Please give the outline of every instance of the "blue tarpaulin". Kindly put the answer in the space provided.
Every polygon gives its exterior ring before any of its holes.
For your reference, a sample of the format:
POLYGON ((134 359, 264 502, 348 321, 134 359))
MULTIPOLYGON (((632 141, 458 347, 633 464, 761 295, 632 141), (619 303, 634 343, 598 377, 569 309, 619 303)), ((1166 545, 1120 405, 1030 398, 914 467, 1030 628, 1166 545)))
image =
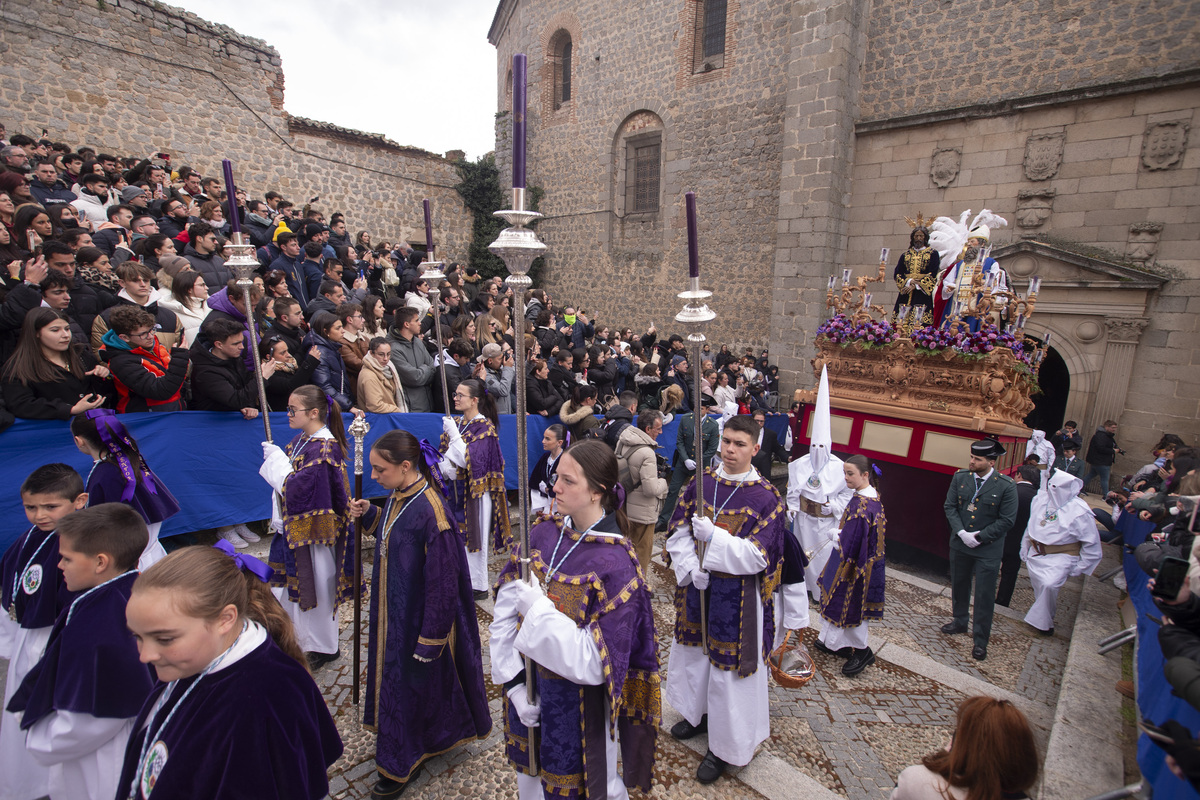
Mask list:
MULTIPOLYGON (((121 419, 138 443, 148 465, 163 480, 181 504, 181 512, 164 523, 160 537, 270 518, 270 488, 257 472, 262 460, 263 427, 261 420, 246 420, 234 413, 187 411, 183 412, 121 414, 121 419)), ((44 463, 61 462, 74 466, 85 479, 92 465, 90 459, 75 448, 67 422, 20 420, 0 435, 0 548, 6 548, 28 528, 18 489, 28 473, 44 463)), ((399 428, 437 444, 442 431, 441 414, 366 415, 372 428, 366 438, 367 450, 382 433, 399 428)), ((506 466, 506 484, 511 490, 517 487, 516 417, 503 414, 500 419, 500 440, 506 466)), ((531 414, 527 419, 530 468, 543 452, 541 442, 545 428, 559 420, 531 414)), ((270 415, 274 441, 282 446, 295 437, 284 412, 274 412, 270 415)), ((661 456, 669 458, 673 451, 678 424, 676 417, 659 438, 661 456)), ((386 492, 370 478, 370 468, 364 456, 364 497, 382 497, 386 492)), ((786 415, 771 415, 767 424, 782 437, 786 427, 786 415)))
MULTIPOLYGON (((1164 661, 1157 635, 1160 626, 1146 616, 1162 617, 1154 603, 1147 586, 1149 576, 1143 572, 1132 555, 1125 555, 1124 562, 1127 590, 1137 612, 1137 642, 1136 655, 1137 685, 1137 703, 1141 717, 1149 722, 1160 725, 1167 720, 1177 720, 1195 735, 1200 729, 1200 713, 1181 698, 1174 695, 1164 676, 1164 661)), ((1176 777, 1165 765, 1165 752, 1151 741, 1147 735, 1140 734, 1136 753, 1138 765, 1156 800, 1194 799, 1198 795, 1186 782, 1176 777)), ((1124 534, 1124 542, 1131 545, 1142 544, 1154 528, 1153 523, 1140 520, 1133 514, 1125 513, 1117 520, 1116 528, 1124 534)))

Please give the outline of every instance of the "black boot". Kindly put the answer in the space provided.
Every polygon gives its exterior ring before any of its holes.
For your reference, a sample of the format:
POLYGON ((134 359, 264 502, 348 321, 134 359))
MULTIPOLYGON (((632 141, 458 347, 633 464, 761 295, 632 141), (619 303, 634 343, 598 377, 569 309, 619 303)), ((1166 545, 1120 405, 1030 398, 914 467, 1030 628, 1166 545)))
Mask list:
POLYGON ((401 796, 408 787, 408 782, 400 782, 380 774, 378 781, 372 786, 370 796, 374 800, 392 800, 401 796))

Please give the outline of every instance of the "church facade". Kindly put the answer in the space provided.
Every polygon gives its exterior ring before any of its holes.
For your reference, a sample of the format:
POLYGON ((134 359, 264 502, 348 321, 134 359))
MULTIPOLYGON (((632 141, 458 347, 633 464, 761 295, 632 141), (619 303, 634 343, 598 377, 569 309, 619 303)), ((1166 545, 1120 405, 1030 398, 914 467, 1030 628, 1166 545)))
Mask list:
MULTIPOLYGON (((1036 425, 1050 427, 1075 418, 1087 436, 1107 418, 1118 420, 1130 467, 1141 464, 1163 431, 1197 445, 1200 432, 1200 150, 1194 143, 1200 116, 1200 1, 1153 0, 1139 4, 1094 0, 1042 0, 954 3, 947 0, 660 0, 631 4, 578 0, 500 0, 488 36, 497 49, 497 158, 505 172, 510 158, 511 56, 528 55, 528 173, 530 185, 544 189, 538 233, 550 248, 541 280, 556 298, 577 304, 603 324, 655 325, 669 332, 687 276, 683 192, 698 194, 702 286, 714 292, 711 341, 768 350, 781 369, 783 393, 812 386, 813 336, 827 313, 824 292, 830 275, 876 273, 881 247, 890 247, 892 264, 909 241, 905 217, 949 215, 989 208, 1010 222, 992 233, 993 252, 1021 290, 1034 275, 1043 278, 1039 304, 1026 332, 1039 338, 1051 332, 1053 353, 1041 377, 1046 390, 1036 425)), ((889 308, 895 292, 890 269, 875 298, 889 308)))

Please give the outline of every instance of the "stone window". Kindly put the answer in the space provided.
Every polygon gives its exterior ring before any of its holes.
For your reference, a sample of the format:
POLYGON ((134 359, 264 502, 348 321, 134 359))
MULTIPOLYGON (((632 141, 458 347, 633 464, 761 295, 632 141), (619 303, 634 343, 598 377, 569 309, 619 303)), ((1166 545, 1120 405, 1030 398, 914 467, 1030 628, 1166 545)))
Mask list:
POLYGON ((694 41, 693 73, 702 73, 722 68, 724 64, 724 57, 726 46, 726 30, 727 0, 695 0, 696 6, 694 41))
POLYGON ((502 110, 507 111, 512 111, 513 89, 513 74, 511 68, 507 70, 505 85, 504 102, 503 100, 502 110))
POLYGON ((552 74, 552 95, 551 102, 553 111, 557 111, 570 102, 572 97, 572 63, 573 43, 570 35, 566 30, 560 29, 552 36, 548 50, 550 64, 548 65, 552 74))
POLYGON ((632 137, 626 140, 626 164, 625 181, 626 199, 625 206, 627 214, 658 213, 660 205, 661 147, 662 139, 660 131, 632 137))

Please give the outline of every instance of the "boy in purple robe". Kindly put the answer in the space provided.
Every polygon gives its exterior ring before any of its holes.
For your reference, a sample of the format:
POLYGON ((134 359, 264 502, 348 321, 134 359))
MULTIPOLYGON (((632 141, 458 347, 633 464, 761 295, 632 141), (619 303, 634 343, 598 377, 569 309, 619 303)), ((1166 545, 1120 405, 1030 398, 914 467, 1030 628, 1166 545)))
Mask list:
POLYGON ((458 419, 444 417, 441 441, 442 460, 439 469, 449 489, 449 499, 455 517, 466 537, 466 547, 472 585, 477 599, 486 597, 489 586, 486 543, 489 538, 492 552, 502 552, 509 546, 511 535, 504 479, 504 461, 498 441, 498 419, 495 403, 480 380, 471 378, 460 382, 454 393, 454 402, 461 415, 458 419))
POLYGON ((108 502, 125 502, 141 515, 148 529, 148 543, 137 565, 138 570, 145 570, 167 554, 157 538, 162 522, 180 511, 179 503, 159 478, 149 469, 138 448, 137 443, 114 412, 108 409, 93 409, 72 418, 71 429, 77 448, 93 459, 94 464, 86 479, 89 507, 108 502))
POLYGON ((403 792, 426 759, 491 733, 492 723, 484 683, 480 637, 465 553, 456 524, 429 466, 440 458, 436 448, 404 431, 390 431, 377 440, 370 453, 373 478, 392 492, 383 511, 364 500, 356 501, 350 513, 364 516, 364 532, 375 534, 377 542, 372 579, 364 725, 378 732, 375 758, 380 778, 371 791, 374 798, 394 798, 403 792))
POLYGON ((882 619, 884 608, 885 576, 884 543, 886 520, 878 495, 874 468, 865 456, 855 455, 845 461, 843 468, 847 486, 855 492, 841 519, 837 548, 827 564, 821 577, 821 615, 825 623, 814 645, 818 650, 848 659, 841 672, 848 676, 857 675, 877 659, 868 645, 867 619, 882 619))
MULTIPOLYGON (((21 496, 31 528, 8 549, 0 560, 0 579, 4 611, 4 633, 0 655, 9 659, 3 704, 5 708, 25 677, 44 654, 55 620, 75 597, 63 581, 59 567, 59 544, 55 530, 59 522, 71 512, 86 507, 87 499, 82 478, 66 464, 47 464, 33 471, 21 485, 21 496)), ((32 759, 26 748, 19 715, 4 711, 0 718, 0 775, 5 776, 0 786, 0 796, 8 800, 27 800, 48 795, 49 771, 32 759)))
POLYGON ((751 461, 758 450, 759 425, 750 416, 735 416, 727 421, 722 432, 720 468, 705 471, 703 502, 698 510, 695 481, 688 485, 674 514, 667 549, 676 579, 676 620, 667 676, 667 700, 685 717, 670 730, 675 739, 688 739, 707 730, 709 749, 697 770, 697 780, 705 784, 717 781, 729 764, 744 766, 751 761, 759 744, 766 740, 770 732, 766 660, 774 644, 775 628, 773 593, 780 585, 785 541, 785 508, 778 491, 753 468, 751 461), (707 631, 702 629, 701 603, 707 604, 707 631))
POLYGON ((661 706, 658 658, 650 592, 627 535, 629 525, 619 507, 624 502, 614 453, 604 443, 592 439, 572 445, 560 459, 554 490, 558 507, 566 516, 539 516, 530 532, 532 584, 520 578, 520 544, 516 545, 498 580, 490 646, 493 683, 504 685, 503 708, 507 757, 516 769, 520 800, 571 798, 623 800, 630 786, 649 792, 661 706), (539 775, 530 775, 530 735, 534 735, 539 775), (535 676, 525 673, 524 655, 533 660, 535 676), (536 702, 530 701, 529 682, 535 685, 536 702), (624 772, 618 772, 618 755, 624 772))
POLYGON ((60 563, 67 588, 79 594, 55 622, 45 654, 22 682, 6 710, 22 714, 21 727, 26 733, 26 747, 37 762, 50 768, 49 796, 85 800, 110 800, 116 793, 120 765, 132 725, 155 682, 149 667, 140 662, 137 644, 125 625, 125 609, 137 571, 136 566, 148 539, 147 527, 134 509, 119 503, 107 503, 74 512, 59 523, 60 563))

